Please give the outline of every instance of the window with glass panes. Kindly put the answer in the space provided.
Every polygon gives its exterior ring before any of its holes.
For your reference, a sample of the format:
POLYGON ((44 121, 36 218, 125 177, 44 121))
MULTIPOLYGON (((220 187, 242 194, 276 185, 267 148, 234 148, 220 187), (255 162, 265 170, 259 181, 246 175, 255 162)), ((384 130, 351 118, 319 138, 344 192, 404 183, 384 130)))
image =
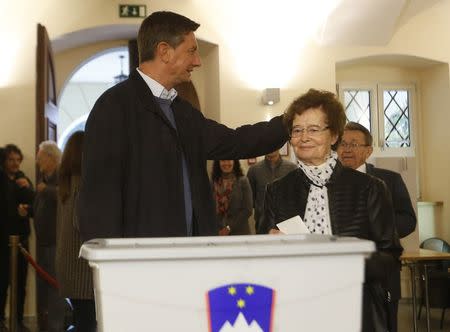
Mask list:
POLYGON ((410 132, 410 119, 409 112, 410 104, 409 100, 410 98, 408 90, 383 90, 383 108, 384 130, 384 141, 386 147, 411 147, 410 132))
POLYGON ((341 100, 344 106, 347 120, 359 123, 366 127, 373 134, 375 147, 386 149, 409 148, 412 146, 411 133, 412 129, 411 116, 411 102, 414 89, 410 87, 374 85, 374 86, 359 87, 355 86, 340 86, 339 92, 341 100))

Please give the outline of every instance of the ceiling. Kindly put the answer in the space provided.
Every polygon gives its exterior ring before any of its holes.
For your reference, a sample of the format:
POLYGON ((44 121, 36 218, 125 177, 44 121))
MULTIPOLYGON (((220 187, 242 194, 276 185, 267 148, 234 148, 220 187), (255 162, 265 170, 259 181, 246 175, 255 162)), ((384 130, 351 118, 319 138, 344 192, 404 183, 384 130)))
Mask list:
POLYGON ((403 25, 415 16, 430 8, 442 0, 341 0, 321 28, 319 32, 319 43, 326 45, 374 46, 382 46, 388 44, 397 29, 403 25))
MULTIPOLYGON (((316 39, 319 44, 326 46, 382 46, 388 44, 397 30, 415 16, 435 5, 442 0, 338 0, 337 4, 323 24, 318 29, 316 39)), ((55 53, 61 52, 68 49, 102 41, 125 39, 131 39, 136 37, 139 25, 135 24, 127 24, 123 25, 110 25, 75 31, 52 40, 52 48, 55 53)), ((117 54, 112 54, 103 58, 104 64, 97 74, 92 70, 85 71, 76 77, 77 81, 104 81, 114 73, 120 72, 120 61, 117 54)), ((424 66, 420 59, 411 59, 410 66, 424 66)), ((207 42, 199 40, 200 49, 207 46, 207 42)), ((367 58, 359 61, 373 61, 375 60, 367 58)), ((389 58, 394 62, 401 60, 389 58)), ((377 59, 386 62, 389 57, 387 59, 377 59)))
MULTIPOLYGON (((386 45, 390 41, 396 30, 415 16, 435 5, 442 0, 338 0, 337 5, 319 29, 318 34, 318 40, 321 45, 378 46, 386 45)), ((110 25, 75 31, 56 38, 52 40, 52 46, 55 53, 79 46, 101 41, 136 38, 139 25, 126 24, 124 25, 110 25)), ((265 20, 260 24, 266 24, 265 20)))

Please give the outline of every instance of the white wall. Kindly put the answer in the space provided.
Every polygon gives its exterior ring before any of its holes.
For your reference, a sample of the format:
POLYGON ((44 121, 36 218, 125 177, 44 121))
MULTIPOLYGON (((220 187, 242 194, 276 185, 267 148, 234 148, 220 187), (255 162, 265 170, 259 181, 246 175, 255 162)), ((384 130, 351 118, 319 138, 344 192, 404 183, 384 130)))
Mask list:
POLYGON ((450 217, 450 176, 447 170, 450 163, 450 155, 447 151, 450 140, 449 120, 450 122, 449 66, 447 64, 429 68, 421 73, 422 83, 422 112, 421 116, 422 158, 421 157, 422 165, 420 173, 423 201, 442 201, 444 205, 433 206, 435 214, 436 235, 444 238, 448 241, 450 238, 450 227, 449 223, 450 217))

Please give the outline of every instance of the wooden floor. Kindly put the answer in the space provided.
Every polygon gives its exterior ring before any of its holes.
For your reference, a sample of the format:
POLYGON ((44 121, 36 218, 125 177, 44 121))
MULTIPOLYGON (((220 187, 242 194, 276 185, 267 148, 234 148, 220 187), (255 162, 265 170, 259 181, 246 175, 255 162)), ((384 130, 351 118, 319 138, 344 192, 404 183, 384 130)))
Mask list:
MULTIPOLYGON (((412 316, 412 309, 411 305, 409 301, 402 300, 399 306, 399 332, 409 332, 413 331, 412 316)), ((439 326, 441 314, 441 309, 431 309, 431 331, 436 332, 443 331, 450 332, 450 310, 447 311, 445 317, 443 330, 440 330, 439 326)), ((29 316, 26 320, 26 325, 30 330, 30 332, 38 332, 35 319, 29 316)), ((426 331, 426 322, 424 309, 423 308, 421 320, 420 319, 418 326, 420 332, 426 331)))

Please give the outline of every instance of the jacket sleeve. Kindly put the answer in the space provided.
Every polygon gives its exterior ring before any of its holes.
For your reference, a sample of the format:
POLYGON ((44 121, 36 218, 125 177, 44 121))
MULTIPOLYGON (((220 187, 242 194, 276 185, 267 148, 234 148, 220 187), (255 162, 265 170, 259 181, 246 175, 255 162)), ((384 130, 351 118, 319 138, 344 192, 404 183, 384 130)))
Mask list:
POLYGON ((387 286, 387 281, 393 271, 398 268, 399 260, 402 250, 395 227, 394 216, 394 211, 390 195, 384 183, 373 177, 369 190, 367 206, 369 213, 370 224, 369 227, 369 239, 375 242, 377 251, 367 260, 366 267, 366 281, 376 280, 380 281, 383 285, 387 286))
POLYGON ((25 177, 29 184, 29 187, 27 187, 19 188, 19 203, 28 204, 28 205, 32 205, 34 199, 35 193, 35 191, 33 185, 31 181, 28 177, 25 177))
POLYGON ((282 116, 277 116, 267 122, 261 122, 251 125, 245 125, 233 130, 212 120, 204 118, 202 133, 206 148, 207 159, 213 160, 216 159, 224 160, 245 159, 252 158, 267 154, 280 148, 288 139, 288 133, 282 121, 282 116))
POLYGON ((255 207, 256 201, 256 191, 257 193, 256 178, 254 172, 254 168, 252 167, 250 167, 247 173, 247 177, 251 188, 253 201, 252 202, 252 206, 255 207))
POLYGON ((14 210, 12 215, 16 217, 23 222, 27 222, 29 218, 33 216, 33 210, 32 206, 34 201, 35 193, 33 185, 31 181, 28 177, 24 176, 28 183, 29 183, 29 187, 20 187, 16 184, 14 187, 14 195, 15 199, 14 203, 16 203, 11 207, 15 209, 14 210), (23 217, 19 216, 17 209, 19 204, 28 204, 28 212, 27 216, 23 217))
POLYGON ((393 204, 395 212, 395 220, 398 234, 399 238, 405 237, 414 231, 416 226, 416 217, 407 188, 400 174, 394 174, 393 177, 392 196, 393 204))
POLYGON ((239 205, 239 209, 229 218, 227 218, 226 223, 230 226, 231 230, 235 229, 239 229, 242 224, 248 223, 248 219, 251 215, 252 211, 252 193, 248 179, 244 176, 241 176, 238 181, 242 199, 239 205))
POLYGON ((267 234, 272 229, 277 228, 275 225, 275 218, 276 214, 275 210, 274 197, 273 184, 269 184, 266 188, 264 199, 264 212, 261 218, 259 226, 257 230, 256 229, 257 234, 267 234))
POLYGON ((124 129, 126 125, 124 113, 117 102, 102 95, 93 108, 86 124, 86 128, 82 160, 82 175, 78 206, 78 211, 80 235, 84 241, 95 238, 102 238, 121 237, 123 232, 122 226, 123 218, 123 212, 122 208, 123 200, 122 195, 124 182, 125 146, 127 139, 124 129))

